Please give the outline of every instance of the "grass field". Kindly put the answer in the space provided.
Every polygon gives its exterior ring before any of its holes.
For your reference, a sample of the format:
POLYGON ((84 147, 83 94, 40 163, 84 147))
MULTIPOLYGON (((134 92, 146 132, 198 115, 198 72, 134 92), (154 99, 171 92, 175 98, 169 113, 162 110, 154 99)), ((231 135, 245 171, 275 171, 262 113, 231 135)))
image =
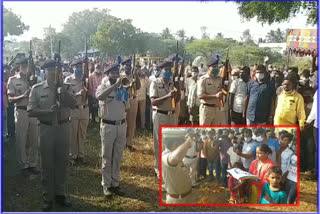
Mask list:
MULTIPOLYGON (((114 197, 113 200, 105 200, 102 193, 101 179, 100 140, 99 131, 97 127, 90 127, 88 134, 88 141, 86 145, 87 157, 87 163, 80 166, 69 166, 67 186, 68 197, 72 200, 73 208, 66 209, 57 207, 54 211, 79 212, 125 212, 123 211, 135 212, 141 211, 150 212, 224 212, 316 212, 317 208, 317 184, 315 180, 301 180, 300 206, 294 207, 282 207, 278 206, 274 207, 159 207, 159 185, 157 180, 154 176, 153 165, 152 136, 147 132, 138 132, 137 141, 138 151, 132 153, 127 150, 124 153, 121 169, 121 187, 126 193, 124 197, 114 197)), ((22 211, 29 212, 37 212, 41 211, 41 185, 39 177, 32 180, 28 180, 23 177, 17 169, 15 154, 15 148, 13 142, 9 142, 4 144, 3 165, 3 211, 16 212, 22 211)), ((221 201, 225 194, 210 194, 212 201, 221 201)))

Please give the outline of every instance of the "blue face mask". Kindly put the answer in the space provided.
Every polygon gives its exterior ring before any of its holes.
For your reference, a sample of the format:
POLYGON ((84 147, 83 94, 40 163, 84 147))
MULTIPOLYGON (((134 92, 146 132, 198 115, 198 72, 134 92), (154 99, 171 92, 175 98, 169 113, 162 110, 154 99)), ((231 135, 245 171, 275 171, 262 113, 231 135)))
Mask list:
POLYGON ((81 67, 77 67, 75 71, 75 75, 79 77, 81 77, 83 73, 83 71, 81 67))
POLYGON ((219 69, 215 68, 217 69, 213 69, 211 72, 213 76, 217 76, 219 73, 219 69))
POLYGON ((163 72, 162 74, 163 78, 168 79, 170 79, 172 75, 172 73, 170 72, 163 72))
POLYGON ((130 66, 126 66, 125 69, 124 69, 126 74, 129 75, 131 72, 131 67, 130 66))

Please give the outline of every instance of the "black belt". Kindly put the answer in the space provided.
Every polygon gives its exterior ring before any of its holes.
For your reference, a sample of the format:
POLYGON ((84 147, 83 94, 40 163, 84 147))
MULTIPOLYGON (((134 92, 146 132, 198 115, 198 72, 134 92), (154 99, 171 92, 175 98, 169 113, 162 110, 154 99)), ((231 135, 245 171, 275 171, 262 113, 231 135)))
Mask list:
MULTIPOLYGON (((40 121, 41 124, 42 122, 42 124, 51 126, 55 124, 56 124, 55 122, 49 121, 40 121)), ((65 123, 70 122, 70 121, 69 117, 68 119, 62 120, 57 122, 57 125, 58 124, 61 125, 65 123)))
POLYGON ((197 157, 198 156, 186 156, 188 155, 184 156, 190 159, 193 159, 197 157))
POLYGON ((79 105, 75 107, 78 109, 84 109, 88 107, 88 105, 79 105))
POLYGON ((211 104, 203 103, 203 105, 210 107, 219 107, 219 106, 215 104, 211 104))
POLYGON ((126 122, 126 119, 114 121, 102 119, 102 122, 107 124, 114 125, 121 125, 126 122))
POLYGON ((175 112, 174 110, 172 111, 166 111, 154 109, 154 111, 158 112, 156 113, 166 114, 167 115, 171 113, 172 114, 176 113, 175 112))
POLYGON ((27 106, 16 106, 17 109, 26 110, 27 110, 27 106))

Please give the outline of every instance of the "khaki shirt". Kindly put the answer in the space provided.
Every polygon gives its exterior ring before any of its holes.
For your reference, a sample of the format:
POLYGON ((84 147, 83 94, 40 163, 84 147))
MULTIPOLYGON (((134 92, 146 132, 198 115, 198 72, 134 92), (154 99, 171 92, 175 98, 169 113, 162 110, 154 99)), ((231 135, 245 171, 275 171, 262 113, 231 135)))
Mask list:
MULTIPOLYGON (((113 90, 104 101, 99 101, 100 112, 99 113, 102 118, 106 120, 111 120, 113 121, 118 120, 122 120, 126 118, 126 111, 129 107, 129 102, 127 101, 120 101, 116 99, 116 90, 113 90)), ((107 89, 107 88, 111 86, 110 82, 106 76, 102 81, 101 85, 97 87, 96 95, 107 89)))
MULTIPOLYGON (((153 80, 150 86, 150 98, 158 98, 162 97, 166 95, 172 90, 173 90, 174 86, 173 82, 170 80, 168 84, 165 84, 162 79, 163 78, 157 78, 154 82, 153 80)), ((156 109, 165 111, 169 111, 173 110, 172 107, 172 100, 173 99, 169 98, 165 100, 164 100, 162 104, 157 106, 153 106, 153 109, 156 109)))
POLYGON ((163 177, 165 185, 165 188, 168 194, 182 194, 187 192, 191 190, 192 186, 192 184, 188 171, 186 167, 183 163, 182 161, 176 166, 171 166, 168 162, 168 158, 171 153, 172 155, 172 152, 168 150, 162 153, 162 163, 163 177))
POLYGON ((72 118, 82 119, 86 119, 89 120, 89 115, 88 100, 88 96, 86 95, 81 96, 79 95, 75 95, 77 93, 84 87, 83 82, 84 81, 76 79, 74 75, 73 74, 65 79, 65 83, 69 85, 72 92, 75 96, 76 96, 77 104, 76 102, 77 108, 72 110, 71 115, 72 118))
MULTIPOLYGON (((42 110, 46 110, 50 109, 53 105, 56 105, 56 87, 50 87, 47 83, 47 81, 43 81, 39 83, 34 85, 31 90, 29 97, 29 101, 28 110, 29 111, 36 109, 42 110)), ((65 120, 69 118, 70 116, 70 108, 62 103, 61 104, 60 110, 59 112, 49 113, 48 114, 44 116, 38 117, 39 121, 46 121, 55 122, 65 120)), ((74 95, 73 97, 72 92, 70 89, 69 90, 67 85, 63 85, 72 98, 74 98, 74 95)))
MULTIPOLYGON (((202 94, 211 95, 213 95, 221 91, 223 87, 222 82, 222 78, 218 76, 217 76, 213 78, 211 77, 207 74, 203 75, 205 76, 200 77, 200 78, 197 84, 197 94, 198 96, 202 94)), ((200 103, 213 104, 218 104, 218 100, 217 99, 213 99, 207 100, 200 99, 200 103)))
MULTIPOLYGON (((17 74, 9 78, 7 87, 8 89, 8 90, 7 94, 10 96, 15 96, 13 97, 20 96, 25 93, 25 91, 29 90, 30 87, 29 86, 28 81, 20 76, 20 74, 17 74)), ((15 106, 27 106, 28 104, 28 98, 26 97, 19 100, 19 101, 15 103, 15 106)))

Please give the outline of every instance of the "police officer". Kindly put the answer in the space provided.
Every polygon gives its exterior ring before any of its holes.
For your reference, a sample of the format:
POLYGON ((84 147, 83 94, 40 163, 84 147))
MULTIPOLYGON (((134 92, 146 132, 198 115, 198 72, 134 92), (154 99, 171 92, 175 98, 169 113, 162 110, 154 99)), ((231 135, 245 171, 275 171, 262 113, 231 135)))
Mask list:
POLYGON ((162 154, 162 159, 163 179, 167 193, 166 198, 166 204, 178 204, 192 203, 192 186, 190 177, 185 165, 182 160, 185 156, 187 152, 192 146, 192 141, 190 137, 185 140, 185 130, 176 128, 172 129, 168 128, 163 128, 162 130, 163 142, 167 149, 162 154))
POLYGON ((47 80, 39 83, 33 86, 29 99, 28 111, 30 116, 37 117, 40 123, 40 150, 43 194, 43 202, 42 211, 50 211, 52 208, 54 198, 56 203, 67 208, 71 206, 71 202, 66 199, 65 194, 65 186, 68 161, 68 156, 70 137, 70 108, 74 108, 76 105, 76 99, 72 93, 71 88, 63 85, 61 89, 61 94, 58 96, 56 73, 55 71, 56 61, 52 60, 45 61, 43 66, 46 71, 47 80), (57 97, 61 97, 58 100, 57 97))
POLYGON ((134 76, 131 71, 132 71, 131 60, 132 59, 128 58, 121 62, 123 75, 126 75, 129 79, 131 84, 129 88, 128 87, 129 97, 130 108, 128 111, 127 116, 126 118, 128 122, 127 131, 127 142, 126 144, 130 151, 135 151, 135 149, 133 139, 135 135, 136 129, 136 121, 138 109, 138 102, 136 97, 137 95, 137 90, 140 89, 140 81, 136 71, 134 76))
POLYGON ((17 74, 9 78, 8 83, 8 92, 9 102, 15 104, 15 119, 16 141, 16 146, 18 162, 23 174, 26 176, 37 174, 39 174, 39 170, 36 168, 38 159, 38 142, 39 128, 38 123, 36 118, 30 118, 27 112, 28 98, 30 91, 30 87, 27 76, 28 68, 28 58, 22 57, 17 61, 17 65, 20 66, 20 72, 17 74))
POLYGON ((222 99, 223 94, 222 91, 222 79, 219 75, 219 71, 218 66, 219 58, 213 57, 207 62, 208 70, 205 75, 201 76, 199 82, 198 80, 197 94, 200 100, 199 121, 200 125, 222 125, 219 114, 220 112, 219 103, 219 99, 222 99))
POLYGON ((72 65, 75 73, 65 79, 66 84, 69 84, 72 91, 76 97, 77 101, 76 108, 72 110, 71 115, 71 120, 72 134, 70 146, 70 156, 72 161, 84 162, 84 157, 85 153, 84 148, 84 144, 86 140, 87 131, 87 127, 89 122, 89 117, 88 98, 87 89, 86 89, 82 80, 84 74, 83 73, 82 65, 83 61, 82 59, 77 59, 71 63, 71 67, 72 65))
POLYGON ((162 76, 151 83, 150 88, 150 93, 151 103, 153 107, 153 135, 154 147, 155 163, 154 161, 156 175, 159 177, 159 125, 175 125, 175 120, 174 113, 175 115, 175 110, 172 105, 172 98, 174 98, 176 102, 179 101, 177 93, 174 90, 174 84, 171 79, 172 75, 171 71, 172 63, 168 61, 165 61, 159 64, 159 68, 161 71, 162 76))
POLYGON ((129 107, 128 92, 126 89, 121 87, 121 80, 119 77, 119 68, 118 64, 113 64, 108 66, 106 70, 107 76, 102 81, 101 85, 97 88, 96 97, 100 102, 101 112, 101 117, 102 117, 100 129, 102 148, 102 184, 105 197, 109 198, 113 195, 123 195, 120 189, 120 165, 123 153, 126 143, 126 134, 127 130, 126 113, 129 107))

